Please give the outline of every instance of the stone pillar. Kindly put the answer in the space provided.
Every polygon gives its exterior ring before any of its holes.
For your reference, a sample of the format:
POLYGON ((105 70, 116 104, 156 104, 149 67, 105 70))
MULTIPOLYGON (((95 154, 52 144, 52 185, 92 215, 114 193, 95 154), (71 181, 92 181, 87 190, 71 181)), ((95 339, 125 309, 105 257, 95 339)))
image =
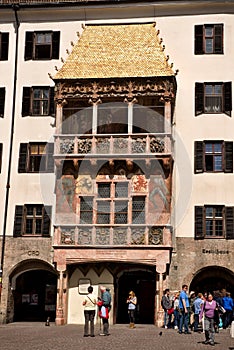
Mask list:
MULTIPOLYGON (((165 98, 164 113, 164 132, 171 135, 172 130, 171 123, 171 102, 170 98, 165 98)), ((166 153, 170 153, 171 151, 171 142, 170 137, 169 139, 167 135, 166 137, 165 142, 165 151, 166 153)))
POLYGON ((67 104, 67 102, 68 101, 59 99, 58 101, 57 99, 56 110, 56 134, 62 134, 62 130, 63 116, 63 106, 67 104))
POLYGON ((57 298, 56 315, 55 324, 58 325, 64 325, 67 321, 66 309, 67 303, 67 297, 66 299, 67 293, 67 275, 65 271, 60 270, 59 275, 57 293, 57 298))
POLYGON ((159 265, 161 264, 157 264, 156 269, 157 274, 158 272, 158 281, 156 278, 156 286, 155 305, 155 325, 159 327, 162 327, 163 323, 164 310, 163 310, 161 305, 161 301, 163 294, 163 276, 166 270, 166 266, 165 264, 159 265))
POLYGON ((132 134, 133 130, 133 105, 132 101, 129 101, 128 104, 128 134, 132 134))
POLYGON ((97 103, 93 102, 92 101, 93 105, 93 111, 92 126, 92 132, 93 134, 97 134, 97 103))

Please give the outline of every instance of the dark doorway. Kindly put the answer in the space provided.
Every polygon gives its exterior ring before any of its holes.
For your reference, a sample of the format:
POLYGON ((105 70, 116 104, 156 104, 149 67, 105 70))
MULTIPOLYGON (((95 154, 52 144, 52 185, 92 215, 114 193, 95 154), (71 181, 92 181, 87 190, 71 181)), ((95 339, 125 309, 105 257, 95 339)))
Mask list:
POLYGON ((193 279, 190 285, 190 291, 192 290, 196 292, 212 292, 218 290, 226 289, 227 291, 231 292, 232 295, 234 295, 234 276, 233 272, 225 268, 216 266, 210 266, 205 268, 204 268, 197 273, 193 279))
POLYGON ((138 270, 140 271, 132 271, 124 272, 122 276, 118 279, 117 294, 117 312, 116 323, 129 323, 126 301, 129 293, 129 291, 133 290, 137 297, 137 302, 136 323, 147 324, 153 324, 154 322, 155 289, 156 285, 155 274, 152 272, 144 271, 138 270))
POLYGON ((14 291, 14 321, 46 321, 47 317, 50 317, 51 322, 55 320, 56 306, 56 298, 57 280, 57 276, 49 271, 41 270, 32 270, 21 274, 16 280, 16 288, 14 291))

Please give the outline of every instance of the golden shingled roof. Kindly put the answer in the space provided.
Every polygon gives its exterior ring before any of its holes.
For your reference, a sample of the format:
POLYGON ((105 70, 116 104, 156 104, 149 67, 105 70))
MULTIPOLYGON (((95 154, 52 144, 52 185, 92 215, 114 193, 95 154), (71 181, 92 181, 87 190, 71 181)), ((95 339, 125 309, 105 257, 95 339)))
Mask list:
POLYGON ((73 48, 72 52, 67 58, 63 66, 54 77, 54 79, 78 79, 101 78, 115 78, 165 76, 170 76, 175 75, 165 55, 155 27, 155 23, 149 24, 136 24, 102 25, 90 25, 86 26, 80 38, 73 48))

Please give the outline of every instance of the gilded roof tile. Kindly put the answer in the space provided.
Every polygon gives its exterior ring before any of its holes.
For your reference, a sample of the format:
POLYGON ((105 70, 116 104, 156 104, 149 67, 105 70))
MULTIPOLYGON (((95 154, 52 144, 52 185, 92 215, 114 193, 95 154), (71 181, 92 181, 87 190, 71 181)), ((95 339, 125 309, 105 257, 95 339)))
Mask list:
POLYGON ((86 26, 78 42, 75 44, 71 53, 67 58, 64 64, 54 77, 54 79, 79 79, 102 78, 112 78, 166 76, 170 76, 175 75, 166 57, 155 28, 155 24, 134 24, 112 25, 90 25, 86 26))

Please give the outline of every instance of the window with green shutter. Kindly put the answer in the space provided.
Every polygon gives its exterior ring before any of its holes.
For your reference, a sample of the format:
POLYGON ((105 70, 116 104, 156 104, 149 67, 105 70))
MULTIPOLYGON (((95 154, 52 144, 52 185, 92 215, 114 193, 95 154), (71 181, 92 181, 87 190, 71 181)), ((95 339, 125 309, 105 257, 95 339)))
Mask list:
POLYGON ((208 239, 215 238, 215 239, 219 238, 234 239, 234 207, 226 207, 223 205, 205 205, 203 206, 195 206, 195 239, 204 239, 204 238, 208 239))
POLYGON ((60 36, 60 32, 58 31, 52 32, 54 31, 44 31, 40 32, 26 32, 25 39, 25 60, 46 60, 57 59, 59 58, 60 36))
POLYGON ((195 82, 195 115, 206 114, 218 114, 223 113, 231 117, 232 105, 232 86, 231 82, 224 82, 211 83, 207 82, 203 83, 195 82))
POLYGON ((195 55, 210 54, 223 54, 223 24, 206 24, 202 25, 195 25, 195 42, 194 49, 195 55))
POLYGON ((36 116, 34 117, 43 116, 54 116, 55 114, 54 92, 54 88, 53 87, 43 86, 45 87, 39 86, 41 87, 23 87, 22 111, 22 115, 23 117, 30 116, 36 116))
POLYGON ((0 32, 0 61, 7 60, 8 60, 8 56, 9 40, 9 33, 0 32))
POLYGON ((45 206, 41 204, 25 204, 23 205, 17 205, 15 209, 14 232, 14 237, 33 235, 46 237, 50 237, 51 216, 51 212, 52 206, 45 206))
POLYGON ((20 143, 18 170, 19 173, 54 173, 54 161, 53 157, 54 149, 54 143, 42 143, 32 142, 28 144, 24 143, 20 143))
POLYGON ((195 173, 210 172, 218 172, 233 173, 233 142, 229 141, 195 141, 194 148, 194 165, 195 173))

